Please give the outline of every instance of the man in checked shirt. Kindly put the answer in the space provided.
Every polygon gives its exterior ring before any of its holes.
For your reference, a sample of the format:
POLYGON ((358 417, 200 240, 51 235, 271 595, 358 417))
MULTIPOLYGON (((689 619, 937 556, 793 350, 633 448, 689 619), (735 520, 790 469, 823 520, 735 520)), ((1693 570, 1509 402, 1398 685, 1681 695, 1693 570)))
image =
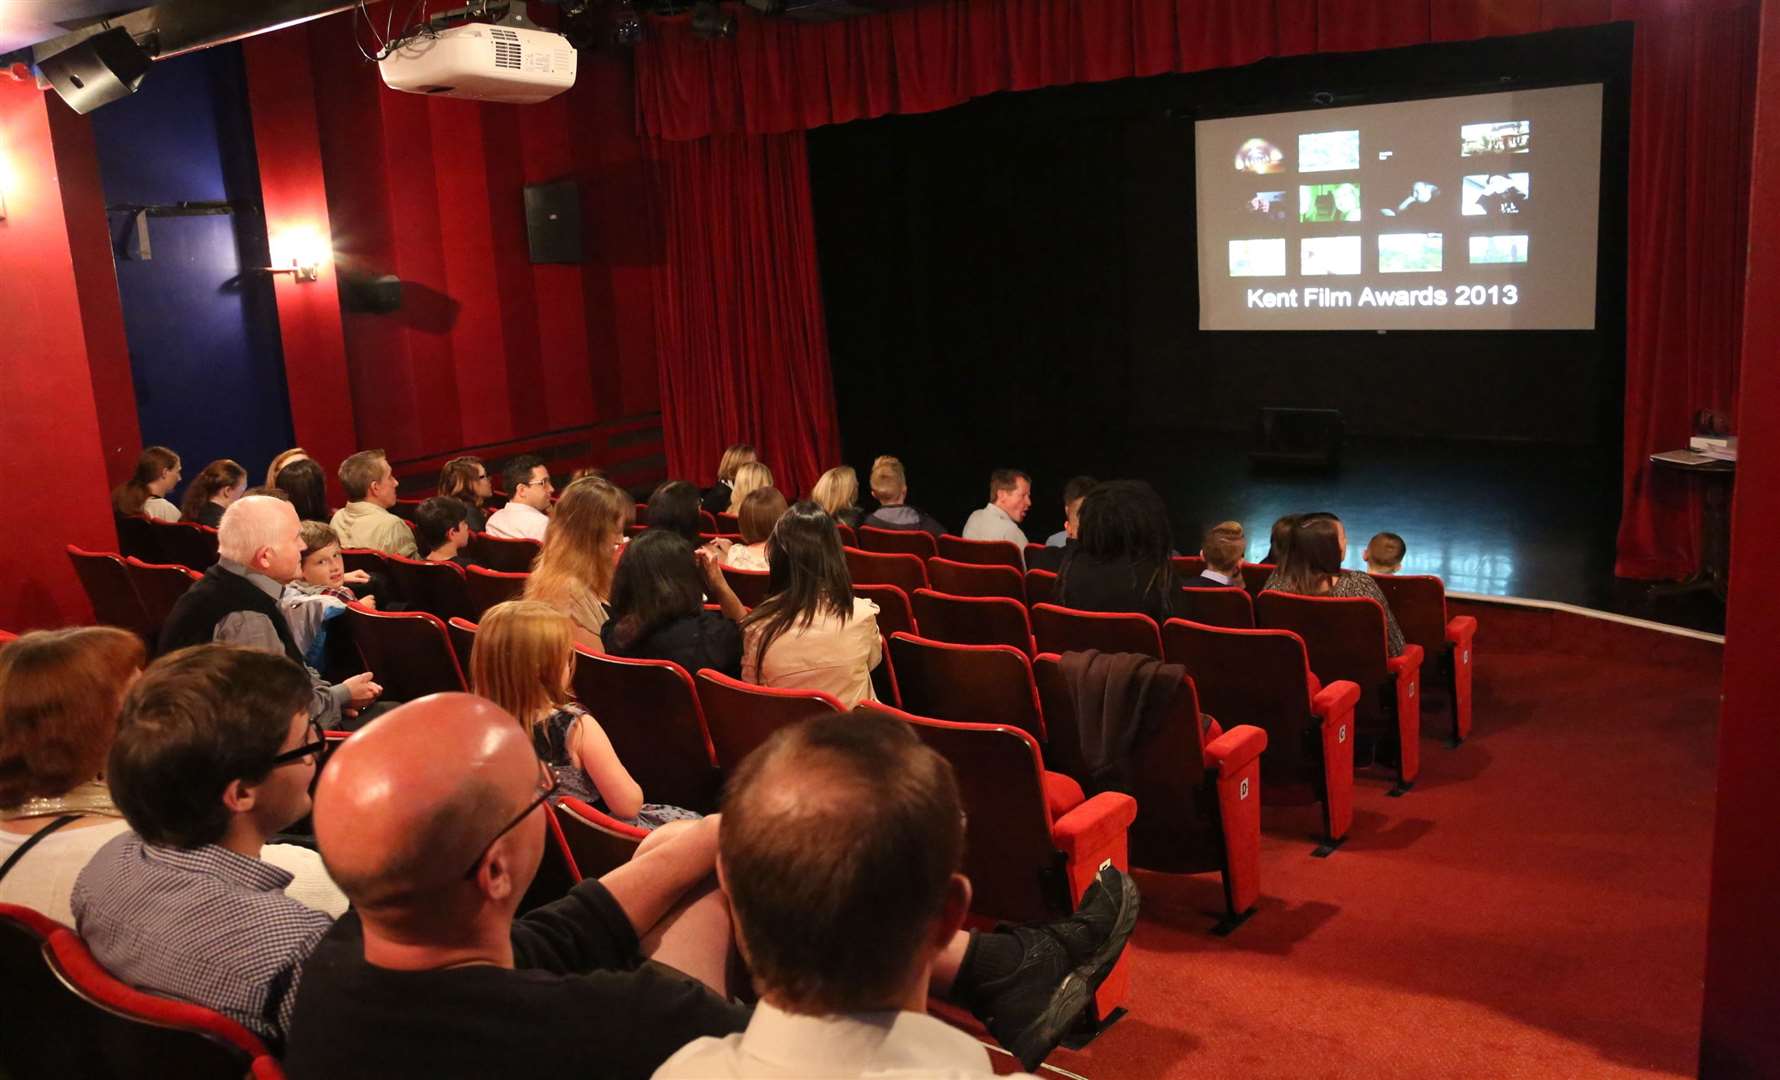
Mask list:
MULTIPOLYGON (((308 814, 312 782, 325 744, 310 717, 311 680, 302 667, 281 655, 236 646, 202 645, 173 652, 149 667, 126 696, 106 772, 113 799, 132 828, 100 849, 78 877, 71 900, 78 930, 99 962, 118 978, 144 989, 206 1006, 232 1017, 278 1050, 283 1044, 302 963, 332 924, 331 916, 286 894, 295 874, 261 858, 267 839, 308 814)), ((291 866, 337 895, 313 851, 291 866)))

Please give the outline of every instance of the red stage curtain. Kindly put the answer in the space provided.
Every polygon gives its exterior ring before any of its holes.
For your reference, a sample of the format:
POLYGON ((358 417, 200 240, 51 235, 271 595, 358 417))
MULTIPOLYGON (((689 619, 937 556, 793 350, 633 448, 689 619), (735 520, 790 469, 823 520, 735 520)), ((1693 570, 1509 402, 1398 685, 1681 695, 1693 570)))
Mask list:
MULTIPOLYGON (((1701 407, 1732 409, 1737 359, 1758 0, 955 0, 812 26, 742 15, 736 39, 713 43, 693 39, 683 21, 656 21, 636 57, 639 128, 663 140, 799 138, 810 127, 888 114, 933 111, 993 92, 1240 65, 1271 56, 1391 47, 1628 20, 1638 25, 1633 67, 1624 492, 1618 572, 1639 577, 1681 576, 1694 568, 1698 549, 1696 498, 1650 471, 1648 454, 1684 444, 1690 416, 1701 407)), ((746 190, 783 199, 808 198, 805 179, 722 172, 723 164, 754 170, 774 154, 706 151, 708 192, 746 190)), ((817 292, 814 282, 789 280, 792 310, 817 292)), ((664 384, 664 416, 673 442, 673 410, 664 384)), ((833 439, 832 413, 816 434, 833 439)), ((790 215, 807 222, 808 206, 790 215)))
POLYGON ((657 169, 666 256, 654 269, 655 318, 669 475, 711 483, 723 448, 732 441, 752 442, 775 473, 776 484, 792 502, 841 457, 817 268, 804 134, 773 135, 715 136, 691 142, 654 142, 649 150, 657 169))

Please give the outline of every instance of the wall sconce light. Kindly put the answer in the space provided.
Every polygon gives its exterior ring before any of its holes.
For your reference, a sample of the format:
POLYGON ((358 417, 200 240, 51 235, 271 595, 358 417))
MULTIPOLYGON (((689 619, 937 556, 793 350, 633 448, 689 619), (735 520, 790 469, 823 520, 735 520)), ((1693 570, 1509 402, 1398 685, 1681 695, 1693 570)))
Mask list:
POLYGON ((318 280, 320 267, 329 257, 329 246, 313 227, 296 227, 282 231, 271 239, 272 266, 267 269, 271 274, 290 273, 297 282, 313 282, 318 280))
POLYGON ((7 195, 13 184, 13 172, 8 148, 4 137, 0 137, 0 221, 7 219, 7 195))

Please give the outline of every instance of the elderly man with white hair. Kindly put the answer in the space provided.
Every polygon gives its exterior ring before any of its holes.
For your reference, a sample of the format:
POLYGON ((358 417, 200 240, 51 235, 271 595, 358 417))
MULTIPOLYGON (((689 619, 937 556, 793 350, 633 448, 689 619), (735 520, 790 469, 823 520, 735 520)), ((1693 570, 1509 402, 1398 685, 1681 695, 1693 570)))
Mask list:
MULTIPOLYGON (((277 603, 284 586, 299 574, 303 547, 297 515, 289 502, 261 495, 239 499, 224 512, 218 532, 219 561, 177 601, 158 635, 158 655, 183 647, 214 642, 243 646, 286 655, 301 665, 305 660, 277 603)), ((307 665, 314 689, 310 716, 325 728, 341 728, 343 711, 368 706, 382 690, 368 671, 337 684, 327 684, 307 665)))

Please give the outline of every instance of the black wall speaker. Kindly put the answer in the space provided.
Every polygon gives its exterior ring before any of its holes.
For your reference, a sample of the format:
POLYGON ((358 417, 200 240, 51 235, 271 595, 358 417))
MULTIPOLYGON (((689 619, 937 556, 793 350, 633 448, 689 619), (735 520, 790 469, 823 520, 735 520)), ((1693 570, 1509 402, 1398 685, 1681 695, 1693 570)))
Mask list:
POLYGON ((340 278, 340 289, 342 306, 346 311, 356 313, 384 314, 399 310, 403 303, 403 286, 401 280, 394 275, 352 275, 342 274, 340 278))
POLYGON ((115 28, 86 39, 68 49, 39 60, 38 67, 63 100, 78 113, 85 114, 105 104, 128 96, 136 91, 154 61, 123 28, 115 28))
POLYGON ((552 183, 525 186, 524 195, 530 261, 534 264, 575 264, 583 261, 581 241, 581 214, 579 186, 575 181, 565 180, 552 183))

